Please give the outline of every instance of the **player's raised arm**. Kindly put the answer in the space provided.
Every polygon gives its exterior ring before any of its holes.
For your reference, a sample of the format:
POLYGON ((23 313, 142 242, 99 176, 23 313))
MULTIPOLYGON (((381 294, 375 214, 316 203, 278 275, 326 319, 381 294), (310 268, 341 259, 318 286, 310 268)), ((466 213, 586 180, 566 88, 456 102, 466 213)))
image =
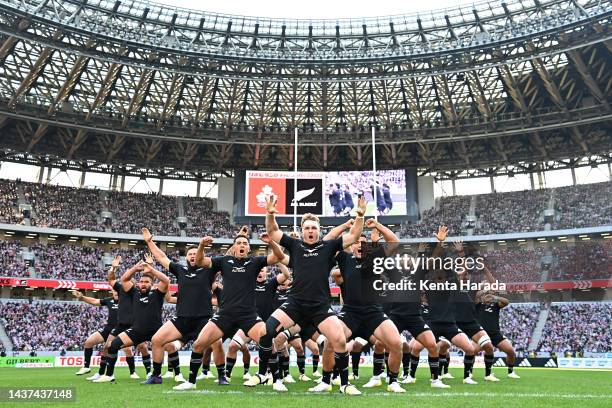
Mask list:
POLYGON ((365 224, 366 228, 374 229, 378 231, 386 243, 396 243, 400 241, 396 234, 387 227, 374 219, 368 219, 365 224))
POLYGON ((277 222, 275 218, 275 213, 277 212, 276 207, 277 200, 276 196, 270 196, 266 198, 266 211, 267 211, 265 223, 266 228, 266 232, 271 240, 279 244, 283 234, 279 227, 277 222))
POLYGON ((121 262, 121 256, 116 256, 113 260, 107 274, 108 281, 111 287, 113 287, 117 279, 116 276, 116 272, 121 262))
POLYGON ((142 228, 142 232, 143 238, 149 249, 149 250, 158 263, 161 264, 163 268, 168 269, 170 264, 170 260, 167 256, 153 241, 153 237, 148 228, 142 228))
POLYGON ((174 295, 174 297, 169 290, 166 293, 164 298, 167 303, 176 304, 177 304, 178 297, 174 295))
POLYGON ((324 240, 332 240, 337 238, 341 236, 345 230, 350 229, 353 225, 355 221, 355 220, 351 218, 347 221, 346 222, 335 227, 327 233, 323 239, 324 240))
POLYGON ((495 303, 501 308, 503 308, 509 305, 510 303, 508 299, 500 296, 494 295, 489 295, 491 296, 491 300, 490 301, 495 303))
POLYGON ((340 271, 338 268, 334 268, 331 272, 331 277, 333 278, 335 282, 338 286, 343 284, 343 279, 340 271))
POLYGON ((150 276, 154 279, 160 280, 157 286, 158 291, 162 293, 167 293, 170 282, 168 276, 154 268, 153 266, 148 264, 144 264, 143 269, 143 273, 150 276))
POLYGON ((267 256, 267 265, 273 265, 279 263, 283 263, 284 259, 286 256, 281 247, 277 243, 270 239, 269 234, 265 233, 260 236, 261 240, 269 245, 272 251, 272 253, 267 256))
POLYGON ((129 292, 134 286, 132 279, 136 272, 143 270, 143 266, 147 264, 143 261, 140 261, 125 272, 121 277, 121 283, 122 287, 125 292, 129 292))
POLYGON ((348 247, 358 240, 361 235, 363 231, 364 221, 364 214, 365 216, 367 202, 364 196, 361 196, 358 201, 357 216, 355 220, 348 233, 342 236, 342 243, 344 248, 348 247))
POLYGON ((278 274, 276 277, 278 284, 282 284, 289 280, 291 277, 291 275, 288 267, 282 263, 279 263, 278 266, 282 274, 278 274))
POLYGON ((195 262, 196 266, 210 268, 212 264, 211 258, 206 256, 205 255, 205 248, 213 243, 213 237, 207 236, 201 239, 198 246, 196 254, 195 262))
POLYGON ((81 291, 72 291, 73 296, 79 301, 83 301, 84 302, 94 306, 101 306, 100 301, 99 299, 84 296, 81 291))
POLYGON ((438 257, 442 252, 443 250, 442 244, 445 240, 448 234, 448 229, 446 226, 442 225, 440 226, 439 226, 438 230, 434 235, 438 241, 437 245, 436 246, 433 251, 432 256, 434 258, 438 257))

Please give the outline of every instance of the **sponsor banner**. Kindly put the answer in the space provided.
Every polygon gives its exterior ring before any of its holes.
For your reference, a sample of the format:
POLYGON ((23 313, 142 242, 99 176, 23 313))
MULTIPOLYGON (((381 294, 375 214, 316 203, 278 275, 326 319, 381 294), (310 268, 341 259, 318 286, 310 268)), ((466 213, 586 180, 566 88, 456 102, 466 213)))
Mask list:
POLYGON ((0 368, 6 367, 23 368, 34 368, 53 367, 54 363, 55 357, 51 356, 46 356, 42 357, 0 357, 0 368))
POLYGON ((511 283, 507 283, 506 287, 508 291, 538 291, 543 290, 547 291, 552 290, 567 289, 565 290, 577 289, 600 288, 605 288, 612 287, 612 280, 592 280, 588 281, 564 281, 542 282, 511 283))
MULTIPOLYGON (((84 356, 59 356, 55 358, 55 367, 84 367, 84 356)), ((91 361, 91 366, 100 366, 101 357, 100 355, 93 355, 91 361)), ((122 354, 117 361, 116 366, 128 366, 124 356, 122 354)), ((138 365, 142 365, 142 358, 139 356, 135 356, 135 363, 138 365)))
MULTIPOLYGON (((58 289, 98 290, 109 290, 111 289, 110 285, 106 282, 82 281, 55 280, 51 279, 38 279, 20 278, 0 277, 0 286, 27 287, 36 287, 58 289)), ((177 291, 178 289, 177 284, 173 284, 169 286, 171 291, 177 291)))
POLYGON ((599 369, 612 369, 612 358, 558 358, 558 366, 561 368, 576 368, 599 369))

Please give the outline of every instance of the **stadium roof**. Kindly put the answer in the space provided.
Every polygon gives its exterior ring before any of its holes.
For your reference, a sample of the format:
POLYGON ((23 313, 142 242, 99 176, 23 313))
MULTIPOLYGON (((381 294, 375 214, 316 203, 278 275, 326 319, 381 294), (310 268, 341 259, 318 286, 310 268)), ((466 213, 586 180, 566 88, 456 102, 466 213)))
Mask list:
POLYGON ((139 1, 73 0, 0 0, 0 147, 6 150, 4 160, 38 156, 44 164, 49 156, 76 162, 198 172, 216 172, 238 168, 291 168, 293 129, 300 130, 299 164, 302 169, 368 168, 371 161, 370 128, 377 129, 377 160, 380 168, 419 167, 424 172, 451 172, 460 169, 489 169, 522 163, 549 162, 595 156, 609 162, 612 143, 610 134, 612 65, 611 3, 592 0, 572 0, 487 2, 428 14, 340 20, 296 20, 235 16, 182 9, 139 1))

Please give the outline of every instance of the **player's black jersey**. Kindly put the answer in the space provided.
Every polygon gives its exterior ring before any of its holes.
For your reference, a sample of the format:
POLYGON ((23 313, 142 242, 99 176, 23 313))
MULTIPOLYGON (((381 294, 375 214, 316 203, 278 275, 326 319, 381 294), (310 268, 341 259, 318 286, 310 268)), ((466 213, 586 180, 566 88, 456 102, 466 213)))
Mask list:
POLYGON ((127 325, 132 325, 133 321, 133 299, 131 293, 126 292, 124 291, 120 281, 116 280, 113 288, 118 294, 118 303, 119 303, 117 320, 118 318, 118 324, 127 325))
POLYGON ((109 298, 104 298, 100 300, 100 305, 106 307, 108 310, 107 326, 116 326, 118 323, 118 313, 119 305, 118 301, 116 301, 111 297, 107 297, 109 298))
POLYGON ((158 289, 153 289, 143 294, 137 287, 133 287, 130 292, 133 302, 134 321, 132 327, 137 331, 143 331, 145 332, 158 329, 162 324, 162 309, 164 301, 165 293, 160 292, 158 289))
POLYGON ((355 257, 354 254, 340 251, 336 256, 343 283, 340 287, 343 299, 344 306, 350 308, 376 308, 382 310, 380 305, 364 301, 362 293, 363 277, 362 272, 362 268, 365 264, 355 257))
POLYGON ((455 321, 453 297, 453 292, 449 290, 440 290, 438 291, 432 290, 427 292, 427 297, 429 304, 429 321, 439 323, 454 323, 455 321))
POLYGON ((222 311, 245 312, 250 312, 256 309, 255 294, 256 279, 261 269, 267 266, 267 256, 253 256, 240 259, 230 256, 212 258, 212 272, 220 271, 223 279, 223 298, 220 307, 222 311))
POLYGON ((278 280, 276 276, 275 276, 262 282, 256 282, 255 291, 255 298, 258 314, 260 316, 269 316, 275 309, 275 299, 278 286, 278 280))
POLYGON ((290 259, 290 266, 293 270, 293 280, 292 289, 289 295, 289 299, 295 299, 297 302, 307 304, 312 307, 328 307, 330 303, 329 276, 331 270, 335 264, 335 256, 337 252, 343 250, 342 238, 324 241, 322 240, 312 245, 309 245, 300 240, 292 238, 286 234, 283 234, 280 244, 289 251, 290 259))
POLYGON ((176 262, 170 262, 169 271, 177 277, 178 287, 176 315, 182 317, 212 316, 212 306, 211 299, 212 297, 211 288, 215 275, 210 268, 196 267, 182 265, 176 262))
POLYGON ((499 321, 501 308, 500 308, 498 303, 479 303, 476 305, 478 321, 488 333, 490 330, 491 332, 500 331, 499 321))
POLYGON ((429 305, 425 303, 421 303, 421 315, 423 318, 423 320, 428 321, 430 320, 430 312, 429 305))
POLYGON ((274 300, 274 309, 277 309, 284 303, 288 300, 288 296, 290 291, 290 288, 282 288, 279 286, 276 291, 275 293, 274 300))
POLYGON ((476 312, 474 300, 471 292, 466 290, 458 290, 454 292, 453 301, 454 305, 455 321, 463 323, 472 322, 476 320, 476 312))

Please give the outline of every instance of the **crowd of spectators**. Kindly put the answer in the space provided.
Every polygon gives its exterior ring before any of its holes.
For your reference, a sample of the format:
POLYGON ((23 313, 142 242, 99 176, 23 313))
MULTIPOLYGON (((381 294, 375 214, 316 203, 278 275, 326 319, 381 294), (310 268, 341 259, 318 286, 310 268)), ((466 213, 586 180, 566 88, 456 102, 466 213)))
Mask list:
POLYGON ((0 241, 0 276, 21 277, 25 277, 29 276, 28 266, 26 264, 20 256, 21 244, 17 241, 0 241))
MULTIPOLYGON (((13 343, 16 351, 40 351, 81 350, 83 343, 87 336, 104 325, 107 317, 107 308, 99 308, 76 302, 42 301, 0 301, 0 319, 13 343)), ((549 315, 537 351, 546 352, 612 352, 612 307, 612 303, 567 303, 551 305, 549 315)), ((526 352, 538 319, 541 305, 533 303, 515 303, 503 309, 500 314, 500 324, 502 332, 507 336, 519 353, 526 352)), ((163 310, 163 321, 170 319, 175 314, 175 305, 165 304, 163 310)))
POLYGON ((101 266, 100 261, 104 252, 102 249, 94 247, 75 246, 66 244, 56 244, 50 243, 45 247, 41 246, 37 247, 34 251, 36 258, 34 266, 36 274, 39 278, 48 279, 73 280, 106 280, 100 276, 101 266))
POLYGON ((415 224, 407 223, 402 224, 399 232, 401 237, 406 238, 430 237, 437 229, 441 225, 446 225, 449 229, 449 235, 454 236, 464 235, 465 233, 463 226, 464 221, 469 212, 471 199, 471 196, 445 196, 437 199, 437 203, 436 207, 424 211, 420 221, 415 224))
POLYGON ((16 224, 21 222, 22 218, 19 213, 18 208, 18 203, 17 182, 6 180, 0 180, 0 223, 16 224))
POLYGON ((106 196, 106 206, 113 215, 112 232, 125 233, 140 234, 143 226, 147 226, 154 234, 175 236, 179 235, 179 229, 176 220, 178 213, 177 208, 176 197, 159 195, 152 193, 148 194, 110 191, 106 196))
POLYGON ((548 352, 612 352, 612 303, 579 303, 551 304, 550 311, 537 351, 548 352))
POLYGON ((544 229, 543 220, 543 212, 547 207, 550 196, 550 190, 546 189, 530 190, 476 195, 476 201, 475 214, 477 218, 476 227, 474 233, 478 235, 535 231, 540 231, 544 229))
POLYGON ((33 215, 30 221, 33 226, 53 228, 74 229, 98 231, 103 231, 104 227, 99 223, 100 207, 100 198, 99 191, 94 189, 81 189, 47 184, 31 183, 23 183, 23 188, 26 201, 33 207, 33 215))
POLYGON ((542 279, 542 264, 541 260, 543 251, 540 246, 533 249, 518 247, 512 247, 508 246, 499 248, 486 253, 485 257, 494 277, 500 281, 505 283, 518 282, 540 282, 542 279))
POLYGON ((9 302, 0 302, 0 319, 6 331, 14 346, 14 350, 22 351, 43 350, 57 351, 66 350, 81 350, 86 339, 93 331, 102 328, 107 318, 107 308, 99 308, 78 303, 62 302, 35 301, 31 303, 15 301, 9 302))
POLYGON ((551 229, 562 229, 612 225, 612 182, 604 182, 548 189, 541 189, 462 196, 448 196, 439 198, 436 207, 423 212, 419 221, 415 224, 408 223, 401 226, 400 233, 404 238, 426 236, 442 224, 449 226, 452 235, 463 235, 464 230, 471 228, 465 221, 469 212, 471 198, 475 197, 474 215, 477 219, 473 229, 474 235, 481 235, 537 231, 544 230, 545 222, 551 222, 551 229), (544 212, 552 202, 554 206, 554 215, 549 219, 545 219, 544 212))
POLYGON ((184 197, 183 202, 184 211, 189 225, 186 229, 187 236, 204 236, 209 235, 219 238, 232 238, 234 235, 234 229, 230 223, 229 214, 224 211, 215 211, 213 208, 213 203, 212 199, 204 197, 184 197))
POLYGON ((539 304, 529 303, 525 304, 513 303, 500 311, 500 328, 503 334, 507 336, 513 344, 517 352, 522 352, 527 351, 529 343, 537 322, 540 309, 539 304))
POLYGON ((612 242, 609 240, 602 240, 601 242, 587 241, 579 241, 571 246, 555 246, 552 250, 554 262, 548 280, 577 280, 608 279, 612 279, 612 242))
POLYGON ((555 204, 558 215, 557 216, 558 221, 554 225, 554 229, 561 229, 591 227, 605 225, 612 225, 612 188, 612 182, 605 182, 601 183, 597 183, 555 188, 555 204))

